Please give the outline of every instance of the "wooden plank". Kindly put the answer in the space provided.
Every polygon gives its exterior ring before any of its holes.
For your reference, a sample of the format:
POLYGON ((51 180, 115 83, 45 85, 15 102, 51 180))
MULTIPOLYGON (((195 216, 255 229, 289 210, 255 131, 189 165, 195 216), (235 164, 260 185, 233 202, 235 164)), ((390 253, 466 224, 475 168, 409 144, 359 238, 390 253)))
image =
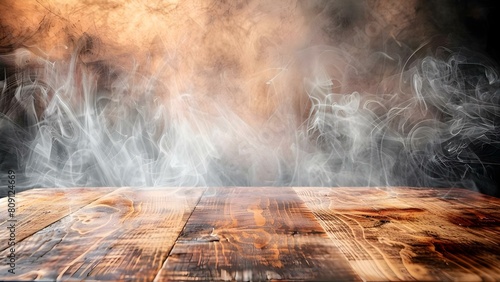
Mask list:
MULTIPOLYGON (((18 244, 16 250, 16 275, 7 277, 10 279, 27 280, 41 279, 48 280, 100 280, 115 281, 120 280, 151 281, 160 269, 177 237, 205 188, 120 188, 27 238, 18 244)), ((8 265, 0 265, 0 275, 5 275, 8 265)), ((0 254, 4 257, 8 254, 4 251, 0 254)))
POLYGON ((176 280, 254 280, 259 281, 271 279, 344 281, 360 280, 352 270, 345 258, 338 250, 303 202, 291 188, 234 187, 232 188, 214 188, 207 191, 198 204, 155 281, 176 280))
POLYGON ((294 188, 305 202, 362 279, 370 281, 404 280, 447 281, 500 281, 500 200, 463 189, 356 188, 294 188))
POLYGON ((2 240, 9 238, 11 233, 8 227, 12 224, 15 226, 15 241, 19 242, 29 236, 75 211, 108 193, 116 188, 53 188, 51 189, 34 189, 13 195, 16 210, 12 219, 8 210, 8 198, 4 198, 0 199, 0 205, 2 212, 0 215, 0 238, 2 238, 0 246, 0 251, 4 250, 8 248, 8 240, 2 240))

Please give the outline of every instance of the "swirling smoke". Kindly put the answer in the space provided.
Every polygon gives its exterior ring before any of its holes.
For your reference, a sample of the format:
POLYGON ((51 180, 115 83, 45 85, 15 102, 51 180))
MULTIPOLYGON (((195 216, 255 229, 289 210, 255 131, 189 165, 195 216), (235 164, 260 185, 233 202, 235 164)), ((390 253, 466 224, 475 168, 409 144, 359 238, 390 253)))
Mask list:
POLYGON ((465 49, 466 35, 462 32, 453 6, 428 7, 425 1, 298 1, 207 1, 168 1, 153 7, 144 2, 72 2, 64 6, 56 1, 19 4, 14 2, 1 4, 16 12, 2 12, 4 32, 0 38, 0 97, 1 165, 3 170, 15 168, 22 177, 19 184, 25 187, 122 186, 397 186, 463 187, 498 196, 498 188, 492 176, 499 165, 500 83, 496 64, 472 45, 465 49))

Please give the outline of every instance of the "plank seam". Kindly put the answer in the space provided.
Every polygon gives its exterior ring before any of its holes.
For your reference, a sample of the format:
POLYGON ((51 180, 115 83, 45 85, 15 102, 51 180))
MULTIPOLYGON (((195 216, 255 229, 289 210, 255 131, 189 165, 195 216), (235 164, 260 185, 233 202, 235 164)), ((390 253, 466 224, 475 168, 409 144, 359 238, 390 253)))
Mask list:
MULTIPOLYGON (((29 238, 33 235, 42 230, 55 223, 60 221, 69 216, 82 209, 95 202, 121 188, 119 187, 115 187, 115 189, 105 194, 98 197, 84 205, 79 208, 52 222, 51 222, 37 230, 28 235, 22 239, 16 242, 16 244, 18 244, 29 238)), ((0 252, 10 248, 10 246, 5 247, 7 248, 0 248, 0 252)))
POLYGON ((166 264, 169 257, 170 257, 171 253, 178 241, 178 240, 185 229, 188 222, 192 216, 197 207, 201 200, 204 196, 208 189, 209 188, 205 187, 203 192, 200 196, 197 201, 186 220, 185 221, 183 226, 180 232, 179 232, 175 241, 172 245, 168 251, 167 255, 159 270, 152 281, 158 281, 158 276, 166 264))

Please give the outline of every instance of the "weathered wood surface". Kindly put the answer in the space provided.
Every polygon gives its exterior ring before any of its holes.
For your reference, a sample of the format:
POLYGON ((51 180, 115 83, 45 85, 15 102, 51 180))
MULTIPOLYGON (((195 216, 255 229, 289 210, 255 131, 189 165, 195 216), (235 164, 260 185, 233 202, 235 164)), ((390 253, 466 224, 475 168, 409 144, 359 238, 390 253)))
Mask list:
MULTIPOLYGON (((100 198, 81 209, 24 239, 16 245, 16 275, 8 276, 9 279, 24 280, 42 279, 47 280, 80 280, 85 279, 115 281, 120 280, 149 281, 157 274, 176 239, 204 189, 200 188, 153 189, 137 188, 120 188, 100 198)), ((8 275, 8 265, 0 265, 0 276, 8 275)), ((9 254, 6 249, 0 256, 5 257, 9 254)), ((40 214, 39 220, 45 220, 44 214, 40 214)))
POLYGON ((348 259, 351 265, 364 280, 373 281, 401 280, 448 281, 500 281, 500 200, 462 189, 424 189, 390 188, 379 189, 369 188, 336 189, 322 188, 295 188, 340 250, 348 259))
POLYGON ((54 222, 59 220, 88 204, 107 193, 115 188, 75 188, 73 189, 52 189, 48 190, 36 189, 25 191, 14 196, 16 212, 14 214, 14 218, 11 218, 8 209, 8 198, 0 198, 0 210, 5 211, 0 213, 0 251, 4 250, 8 248, 7 239, 10 235, 9 227, 11 223, 15 225, 16 232, 15 233, 16 241, 20 241, 54 222))
MULTIPOLYGON (((213 280, 326 280, 330 281, 347 280, 387 281, 391 280, 458 281, 500 281, 500 199, 460 189, 364 188, 232 188, 103 188, 39 189, 26 191, 17 195, 16 227, 16 275, 8 274, 9 264, 0 263, 0 280, 95 280, 118 281, 213 280)), ((6 244, 9 235, 5 223, 8 218, 6 198, 2 198, 0 216, 2 244, 6 244)), ((3 247, 0 254, 5 259, 10 250, 3 247)))
POLYGON ((340 253, 303 202, 291 188, 271 188, 237 187, 235 188, 213 188, 206 193, 197 206, 174 247, 157 279, 158 281, 173 280, 231 280, 260 281, 270 279, 285 279, 338 281, 357 280, 357 276, 352 270, 344 256, 340 253))

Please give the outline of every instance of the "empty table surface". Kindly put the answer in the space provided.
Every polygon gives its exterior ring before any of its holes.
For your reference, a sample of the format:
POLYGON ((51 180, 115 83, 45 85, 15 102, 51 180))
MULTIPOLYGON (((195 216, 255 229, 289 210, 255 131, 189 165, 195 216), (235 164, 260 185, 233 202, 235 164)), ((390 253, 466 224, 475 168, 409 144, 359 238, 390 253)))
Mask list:
POLYGON ((461 189, 439 189, 396 187, 365 188, 257 187, 190 188, 124 188, 63 188, 26 190, 15 195, 15 213, 8 213, 9 198, 0 198, 0 250, 5 262, 0 265, 0 280, 95 280, 118 281, 227 280, 250 281, 275 280, 352 281, 423 280, 500 281, 500 199, 461 189))

